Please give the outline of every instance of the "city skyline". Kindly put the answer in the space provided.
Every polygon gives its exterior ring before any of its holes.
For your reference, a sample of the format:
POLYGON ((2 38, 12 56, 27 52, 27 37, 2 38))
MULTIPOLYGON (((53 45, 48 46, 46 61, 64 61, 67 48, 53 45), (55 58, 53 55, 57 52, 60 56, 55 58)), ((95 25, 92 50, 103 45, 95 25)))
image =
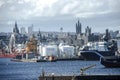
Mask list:
POLYGON ((36 31, 40 30, 39 29, 42 31, 60 31, 60 28, 63 27, 63 32, 75 32, 75 26, 77 21, 80 20, 80 21, 82 25, 82 32, 85 32, 85 28, 88 26, 92 28, 92 32, 105 32, 105 29, 116 30, 120 30, 120 8, 119 10, 120 4, 120 0, 115 0, 117 1, 111 0, 99 0, 101 1, 95 0, 54 0, 0 0, 0 13, 1 11, 0 18, 0 27, 3 29, 0 29, 0 32, 12 32, 14 25, 16 20, 17 22, 19 30, 22 26, 23 27, 27 28, 33 24, 35 32, 36 31))

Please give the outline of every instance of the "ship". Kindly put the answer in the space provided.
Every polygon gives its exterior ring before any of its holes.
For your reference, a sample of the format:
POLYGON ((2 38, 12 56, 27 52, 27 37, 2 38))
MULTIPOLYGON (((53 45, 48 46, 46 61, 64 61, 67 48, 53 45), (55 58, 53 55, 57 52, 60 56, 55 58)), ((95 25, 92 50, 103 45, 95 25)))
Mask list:
POLYGON ((2 53, 1 55, 0 53, 0 58, 13 58, 17 56, 19 54, 13 53, 12 54, 6 53, 2 53))
POLYGON ((94 43, 89 43, 82 48, 82 50, 80 50, 80 54, 84 59, 85 60, 100 60, 100 57, 111 56, 115 56, 115 52, 110 50, 108 47, 108 42, 98 42, 94 43))
POLYGON ((100 62, 101 64, 108 68, 120 68, 120 56, 112 56, 110 57, 101 57, 100 62))

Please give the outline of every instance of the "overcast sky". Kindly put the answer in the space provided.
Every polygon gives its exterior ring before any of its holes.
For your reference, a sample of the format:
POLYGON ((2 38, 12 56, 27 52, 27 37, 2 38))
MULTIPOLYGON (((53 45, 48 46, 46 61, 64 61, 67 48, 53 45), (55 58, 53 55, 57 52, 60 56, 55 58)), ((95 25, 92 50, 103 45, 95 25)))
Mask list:
POLYGON ((28 26, 34 25, 34 30, 36 31, 40 29, 42 31, 60 31, 60 27, 63 27, 63 31, 68 32, 75 32, 75 23, 77 22, 78 18, 82 24, 82 31, 84 32, 85 27, 88 26, 92 28, 92 32, 105 32, 105 29, 109 28, 111 30, 120 30, 120 0, 0 0, 0 32, 12 32, 12 29, 14 26, 15 21, 17 21, 19 29, 21 27, 26 27, 26 31, 28 26))

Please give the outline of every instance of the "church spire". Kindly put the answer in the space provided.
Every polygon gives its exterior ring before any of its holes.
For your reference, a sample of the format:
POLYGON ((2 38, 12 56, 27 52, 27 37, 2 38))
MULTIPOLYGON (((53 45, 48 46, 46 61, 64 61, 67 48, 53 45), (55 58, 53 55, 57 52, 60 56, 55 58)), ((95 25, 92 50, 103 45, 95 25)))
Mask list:
POLYGON ((17 26, 17 22, 15 20, 15 29, 17 26))
POLYGON ((83 32, 81 30, 82 26, 79 20, 78 21, 76 24, 76 34, 81 34, 83 32))
POLYGON ((17 26, 17 22, 15 20, 15 27, 13 29, 14 34, 15 33, 19 33, 19 30, 17 26))

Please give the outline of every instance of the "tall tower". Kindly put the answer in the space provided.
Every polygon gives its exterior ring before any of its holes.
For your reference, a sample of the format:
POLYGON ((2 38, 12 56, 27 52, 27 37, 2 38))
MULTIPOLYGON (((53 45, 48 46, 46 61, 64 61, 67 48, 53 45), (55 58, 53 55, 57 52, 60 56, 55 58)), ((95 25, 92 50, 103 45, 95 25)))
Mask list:
POLYGON ((91 29, 88 25, 87 28, 85 30, 85 34, 88 36, 92 35, 91 34, 91 29))
POLYGON ((78 22, 76 24, 76 34, 81 34, 83 32, 81 30, 82 26, 80 22, 79 23, 79 19, 78 22))
POLYGON ((19 35, 19 30, 17 26, 17 22, 15 22, 15 27, 13 29, 13 33, 18 33, 19 35))
POLYGON ((21 27, 20 30, 21 30, 21 34, 25 34, 26 32, 25 27, 21 27))
POLYGON ((42 37, 41 31, 39 30, 37 35, 38 39, 38 41, 41 41, 42 37))
POLYGON ((107 29, 106 28, 105 36, 104 40, 106 41, 110 40, 111 37, 110 36, 109 30, 107 29))
POLYGON ((33 23, 32 25, 28 27, 28 35, 31 36, 32 36, 33 32, 33 23))

